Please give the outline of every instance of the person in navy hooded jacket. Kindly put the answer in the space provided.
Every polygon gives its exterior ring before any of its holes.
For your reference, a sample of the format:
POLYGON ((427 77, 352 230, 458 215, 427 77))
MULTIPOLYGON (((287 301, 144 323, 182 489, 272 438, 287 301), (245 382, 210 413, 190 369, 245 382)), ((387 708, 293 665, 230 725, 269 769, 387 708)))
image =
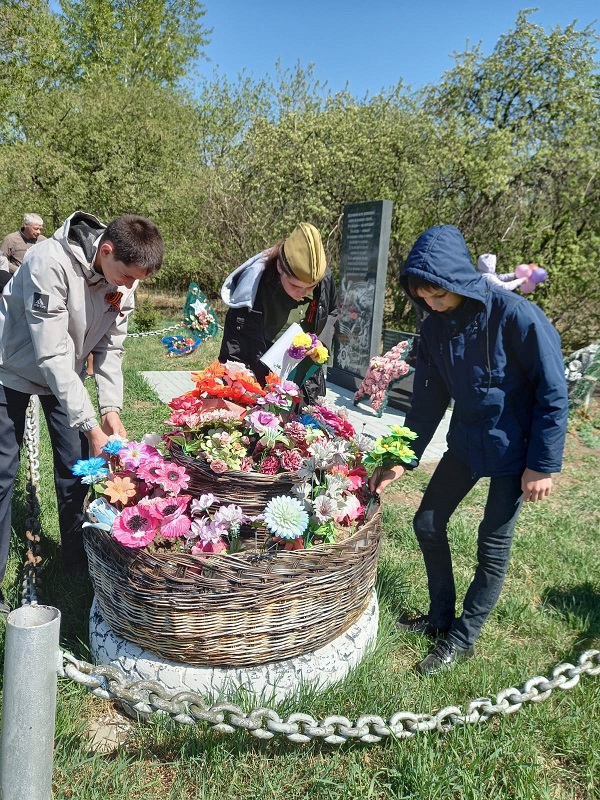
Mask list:
MULTIPOLYGON (((559 335, 542 311, 529 300, 488 283, 474 268, 462 233, 454 226, 444 225, 425 230, 412 248, 399 279, 406 294, 429 313, 421 328, 411 407, 404 423, 419 435, 413 445, 417 459, 408 468, 416 467, 452 399, 454 404, 447 440, 448 447, 431 478, 413 522, 426 567, 430 604, 427 615, 397 623, 400 629, 423 634, 434 640, 432 651, 416 666, 419 672, 429 674, 473 656, 475 642, 500 595, 509 561, 513 532, 523 501, 534 502, 547 498, 552 488, 552 474, 560 471, 568 418, 568 399, 559 335), (462 500, 482 476, 491 478, 485 509, 478 533, 477 566, 459 617, 455 616, 456 593, 447 530, 449 519, 462 500)), ((375 490, 379 493, 406 470, 399 465, 385 474, 375 490)))

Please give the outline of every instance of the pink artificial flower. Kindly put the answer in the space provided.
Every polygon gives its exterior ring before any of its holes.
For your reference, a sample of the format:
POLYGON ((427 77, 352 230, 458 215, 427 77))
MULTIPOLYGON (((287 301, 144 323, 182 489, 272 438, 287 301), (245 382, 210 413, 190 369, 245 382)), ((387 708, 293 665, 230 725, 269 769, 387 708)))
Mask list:
POLYGON ((124 445, 119 453, 119 457, 122 463, 125 468, 134 470, 138 468, 140 464, 146 461, 160 457, 159 451, 155 448, 149 445, 131 441, 124 445))
POLYGON ((191 551, 192 555, 202 556, 206 557, 215 554, 221 553, 227 550, 227 545, 222 539, 216 542, 203 542, 192 546, 191 551))
POLYGON ((138 504, 138 506, 126 507, 114 521, 112 529, 114 538, 125 546, 133 548, 143 547, 153 540, 158 531, 158 521, 153 515, 150 507, 138 504))
POLYGON ((169 497, 156 501, 151 508, 151 513, 159 520, 160 526, 160 535, 166 538, 175 538, 183 536, 190 530, 191 525, 191 521, 184 513, 191 498, 189 495, 181 495, 177 497, 169 497))
POLYGON ((297 450, 284 450, 279 455, 282 469, 288 472, 295 472, 302 466, 303 460, 302 454, 297 450))
POLYGON ((190 476, 185 472, 185 468, 170 462, 163 462, 159 468, 158 477, 158 482, 167 492, 171 492, 176 495, 181 491, 187 488, 190 478, 190 476))
POLYGON ((279 460, 275 455, 267 455, 261 463, 258 471, 263 474, 273 475, 277 473, 279 469, 280 465, 279 460))
POLYGON ((160 458, 151 459, 140 464, 137 470, 137 476, 142 480, 152 484, 157 484, 159 480, 161 472, 161 468, 164 463, 164 459, 160 458))
POLYGON ((173 398, 168 404, 170 408, 176 411, 180 411, 195 412, 201 405, 201 399, 190 393, 173 398))
POLYGON ((221 474, 228 471, 229 467, 224 461, 219 459, 216 459, 210 462, 210 467, 212 471, 218 474, 221 474))
POLYGON ((355 495, 348 495, 344 500, 344 504, 339 514, 334 517, 334 521, 341 524, 348 524, 357 519, 365 509, 355 495))
POLYGON ((276 430, 279 426, 279 417, 271 412, 258 409, 250 413, 247 418, 252 427, 259 433, 276 430))
POLYGON ((323 406, 315 406, 313 412, 313 416, 331 428, 340 436, 348 440, 352 439, 355 434, 355 430, 349 421, 341 418, 332 411, 323 406))
POLYGON ((242 457, 240 464, 240 471, 249 472, 253 471, 254 467, 254 463, 251 458, 247 457, 242 457))

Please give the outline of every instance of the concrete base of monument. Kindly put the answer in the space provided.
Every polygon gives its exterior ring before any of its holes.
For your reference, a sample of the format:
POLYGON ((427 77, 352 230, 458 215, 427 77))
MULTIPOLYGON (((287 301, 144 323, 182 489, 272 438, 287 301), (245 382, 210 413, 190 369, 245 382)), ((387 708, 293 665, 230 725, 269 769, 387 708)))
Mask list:
POLYGON ((308 685, 317 691, 343 679, 351 669, 359 664, 367 652, 374 647, 378 629, 379 609, 376 595, 374 591, 370 601, 359 620, 334 640, 315 651, 285 660, 247 667, 188 666, 164 659, 157 655, 117 636, 104 620, 95 598, 90 613, 90 649, 95 664, 109 665, 119 668, 130 681, 145 680, 158 680, 168 692, 190 691, 203 695, 210 703, 241 695, 258 704, 276 702, 297 696, 302 688, 308 685))

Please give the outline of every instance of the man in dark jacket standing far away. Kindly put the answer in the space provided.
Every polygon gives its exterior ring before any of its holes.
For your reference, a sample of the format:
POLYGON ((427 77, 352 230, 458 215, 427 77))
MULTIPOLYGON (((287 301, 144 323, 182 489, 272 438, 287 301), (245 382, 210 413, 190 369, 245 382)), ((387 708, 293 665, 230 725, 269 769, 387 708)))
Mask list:
MULTIPOLYGON (((552 473, 560 471, 567 426, 568 400, 559 335, 541 310, 527 299, 489 284, 475 271, 462 233, 451 225, 431 227, 417 239, 399 279, 406 294, 429 313, 421 329, 411 408, 404 423, 419 435, 413 445, 417 460, 407 468, 415 468, 453 397, 454 407, 447 440, 448 448, 432 476, 414 520, 414 528, 425 562, 430 600, 428 615, 398 622, 399 629, 424 634, 435 641, 432 651, 417 666, 418 672, 430 674, 473 656, 475 641, 501 593, 509 561, 513 532, 523 501, 535 502, 549 496, 552 486, 552 473), (491 478, 487 500, 478 534, 477 569, 465 596, 461 615, 455 617, 456 595, 447 530, 449 519, 462 500, 482 476, 491 478)), ((385 474, 377 487, 378 493, 405 472, 401 465, 385 474)))

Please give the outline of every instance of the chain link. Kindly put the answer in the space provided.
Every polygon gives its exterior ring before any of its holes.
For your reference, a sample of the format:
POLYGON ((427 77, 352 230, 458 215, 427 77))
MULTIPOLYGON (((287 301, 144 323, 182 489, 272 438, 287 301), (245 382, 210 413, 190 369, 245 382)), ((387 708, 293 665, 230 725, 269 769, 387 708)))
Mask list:
POLYGON ((600 675, 600 651, 591 649, 580 655, 577 665, 562 663, 553 668, 551 678, 536 676, 526 681, 522 690, 512 687, 499 691, 495 698, 478 698, 469 702, 464 713, 459 706, 449 706, 434 713, 397 712, 387 721, 378 715, 366 714, 353 721, 342 715, 331 715, 319 720, 309 714, 295 711, 285 720, 272 709, 261 707, 248 712, 233 703, 223 702, 207 707, 201 695, 188 691, 172 693, 156 680, 129 681, 121 670, 109 665, 95 666, 62 652, 59 674, 85 686, 96 696, 106 700, 120 700, 129 705, 135 712, 146 715, 154 712, 169 715, 175 722, 191 725, 200 722, 206 723, 220 733, 232 734, 241 729, 256 738, 268 740, 280 734, 292 743, 302 744, 318 738, 329 744, 342 744, 348 741, 375 743, 386 737, 405 739, 425 731, 448 732, 458 725, 473 724, 489 720, 492 716, 513 714, 528 702, 539 703, 547 699, 554 689, 570 689, 577 685, 582 675, 600 675))
POLYGON ((186 326, 183 322, 182 322, 175 325, 165 328, 153 331, 139 332, 128 333, 126 338, 140 338, 164 334, 178 329, 186 326))
POLYGON ((39 491, 40 475, 39 448, 39 401, 37 396, 32 396, 27 407, 25 422, 24 441, 27 457, 26 492, 26 536, 27 546, 26 559, 23 571, 22 590, 22 605, 27 605, 39 601, 39 594, 41 587, 41 567, 42 563, 39 491))

